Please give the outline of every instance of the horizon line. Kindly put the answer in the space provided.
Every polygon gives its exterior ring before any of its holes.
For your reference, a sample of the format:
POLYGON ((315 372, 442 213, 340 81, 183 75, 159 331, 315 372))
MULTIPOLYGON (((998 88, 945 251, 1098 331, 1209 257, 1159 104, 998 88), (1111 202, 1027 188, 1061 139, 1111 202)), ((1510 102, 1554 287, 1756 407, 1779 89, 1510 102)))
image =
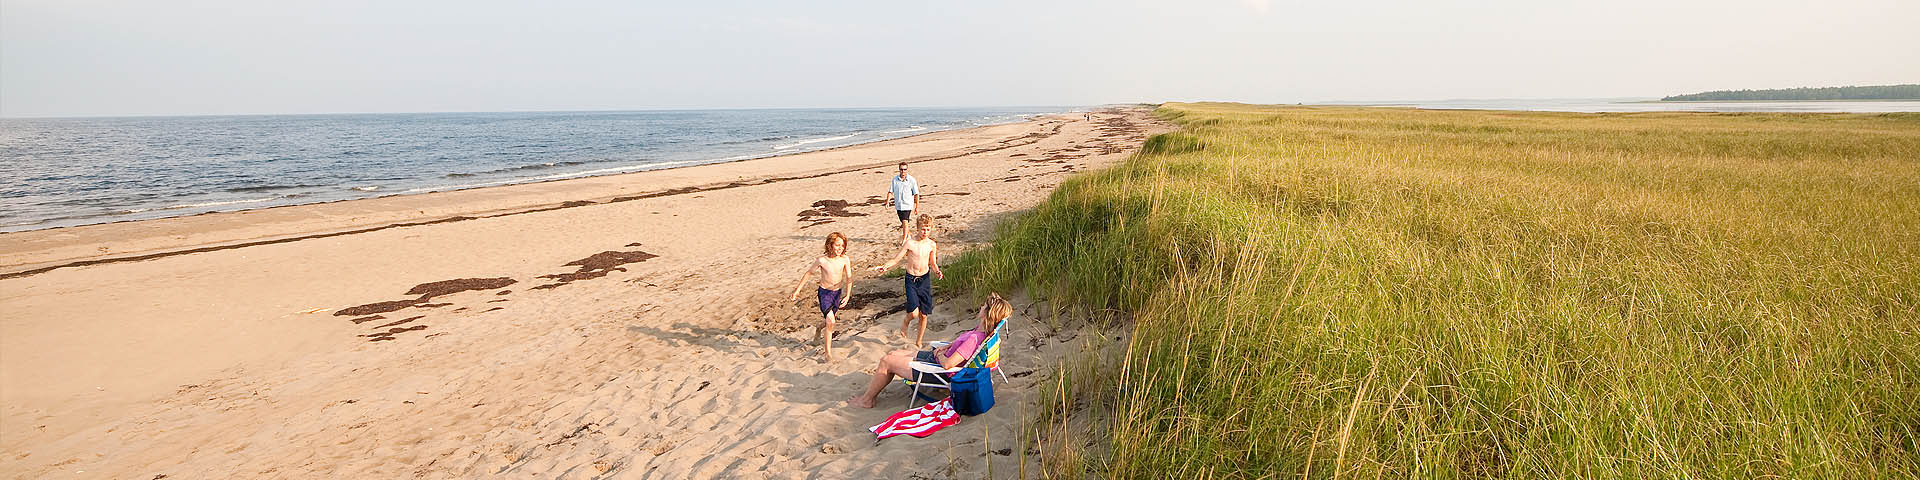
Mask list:
POLYGON ((578 109, 477 110, 411 111, 369 111, 252 113, 158 113, 12 116, 0 115, 1 120, 103 119, 118 118, 174 118, 199 117, 291 116, 378 115, 459 114, 514 113, 603 113, 713 111, 774 110, 871 110, 894 109, 1043 108, 1073 108, 1149 104, 1142 102, 1118 102, 1077 105, 1073 104, 1049 105, 990 105, 862 106, 816 107, 686 107, 652 108, 578 109))

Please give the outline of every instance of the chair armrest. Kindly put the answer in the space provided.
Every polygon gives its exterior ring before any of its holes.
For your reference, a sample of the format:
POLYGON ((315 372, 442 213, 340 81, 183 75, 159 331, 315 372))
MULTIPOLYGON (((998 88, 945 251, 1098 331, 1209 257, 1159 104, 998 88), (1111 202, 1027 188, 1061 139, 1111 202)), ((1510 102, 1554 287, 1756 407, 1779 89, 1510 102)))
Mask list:
POLYGON ((958 367, 949 369, 935 364, 915 361, 908 364, 913 370, 924 373, 945 374, 957 373, 961 368, 958 367))

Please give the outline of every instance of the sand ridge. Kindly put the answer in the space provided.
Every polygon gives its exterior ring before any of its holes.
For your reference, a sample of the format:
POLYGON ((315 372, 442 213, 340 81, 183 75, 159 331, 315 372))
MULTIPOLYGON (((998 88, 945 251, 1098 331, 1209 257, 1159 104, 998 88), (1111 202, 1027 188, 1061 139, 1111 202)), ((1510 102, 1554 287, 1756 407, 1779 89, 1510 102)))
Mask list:
MULTIPOLYGON (((951 254, 987 240, 994 224, 1039 202, 1067 174, 1116 162, 1162 127, 1139 108, 1097 112, 1092 122, 1066 115, 964 133, 974 143, 841 149, 795 163, 762 163, 757 174, 661 179, 663 172, 538 187, 513 195, 490 192, 440 196, 478 202, 436 207, 434 214, 475 218, 322 237, 294 230, 269 234, 307 239, 65 268, 0 280, 0 326, 6 327, 0 469, 20 477, 74 474, 101 478, 497 476, 660 478, 731 478, 977 476, 1018 468, 1015 433, 1021 394, 1045 377, 1044 366, 1080 346, 1054 335, 1033 303, 1018 298, 1005 358, 1012 384, 1000 386, 1002 407, 927 439, 898 438, 875 444, 865 428, 908 405, 897 383, 872 411, 844 406, 884 352, 909 345, 891 334, 900 321, 899 279, 858 275, 835 347, 846 359, 822 364, 809 332, 818 315, 810 299, 790 303, 786 295, 828 231, 846 232, 856 267, 876 264, 892 255, 899 227, 888 207, 873 201, 897 161, 909 158, 926 191, 925 212, 943 217, 938 238, 951 254), (530 210, 569 203, 573 206, 494 217, 473 214, 475 209, 530 210), (620 197, 734 183, 614 202, 620 197)), ((968 327, 972 301, 939 291, 929 339, 949 337, 968 327)), ((277 212, 298 228, 312 214, 294 209, 277 212)), ((205 234, 229 242, 248 227, 205 234)), ((367 208, 343 202, 319 210, 367 208)), ((182 243, 161 249, 202 248, 182 243)))

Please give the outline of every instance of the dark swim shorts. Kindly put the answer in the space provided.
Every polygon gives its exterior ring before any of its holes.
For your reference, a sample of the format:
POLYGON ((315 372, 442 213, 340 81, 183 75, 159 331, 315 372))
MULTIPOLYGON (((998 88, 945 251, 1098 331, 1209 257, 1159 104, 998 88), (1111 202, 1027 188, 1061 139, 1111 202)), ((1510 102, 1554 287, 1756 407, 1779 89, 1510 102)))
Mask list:
MULTIPOLYGON (((916 353, 914 361, 936 365, 941 365, 931 350, 923 350, 916 353)), ((935 381, 930 378, 936 375, 915 370, 916 381, 920 383, 941 383, 935 381)))
POLYGON ((819 303, 819 307, 823 315, 835 312, 839 309, 842 290, 831 290, 817 287, 817 292, 819 303))
POLYGON ((931 273, 917 276, 909 274, 904 276, 906 300, 905 311, 910 312, 917 311, 924 315, 930 313, 933 306, 931 295, 931 273))
POLYGON ((910 220, 913 212, 913 210, 896 210, 899 220, 904 221, 910 220))

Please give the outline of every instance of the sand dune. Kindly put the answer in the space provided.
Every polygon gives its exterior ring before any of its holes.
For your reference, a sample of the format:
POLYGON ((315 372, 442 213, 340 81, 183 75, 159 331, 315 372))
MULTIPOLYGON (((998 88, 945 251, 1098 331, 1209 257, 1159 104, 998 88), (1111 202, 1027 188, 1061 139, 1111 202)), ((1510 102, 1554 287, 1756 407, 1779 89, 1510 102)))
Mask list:
MULTIPOLYGON (((909 343, 889 334, 899 321, 899 280, 861 276, 836 349, 847 358, 822 364, 808 328, 817 314, 809 299, 790 303, 785 296, 827 232, 846 232, 856 266, 875 265, 891 255, 898 229, 889 207, 876 202, 896 161, 909 161, 928 194, 923 209, 943 218, 939 239, 952 252, 986 241, 994 224, 1041 201, 1066 175, 1123 159, 1150 133, 1165 130, 1140 109, 1112 109, 1093 117, 1060 116, 756 161, 565 181, 0 235, 0 470, 14 477, 150 478, 635 477, 975 477, 1019 469, 1016 433, 1022 395, 1087 334, 1051 332, 1030 302, 1018 300, 1006 360, 1012 383, 1000 386, 1002 407, 927 439, 897 438, 876 444, 865 428, 908 406, 905 390, 892 386, 873 411, 845 406, 882 353, 909 343)), ((928 338, 946 338, 966 328, 973 304, 943 291, 928 338)))

